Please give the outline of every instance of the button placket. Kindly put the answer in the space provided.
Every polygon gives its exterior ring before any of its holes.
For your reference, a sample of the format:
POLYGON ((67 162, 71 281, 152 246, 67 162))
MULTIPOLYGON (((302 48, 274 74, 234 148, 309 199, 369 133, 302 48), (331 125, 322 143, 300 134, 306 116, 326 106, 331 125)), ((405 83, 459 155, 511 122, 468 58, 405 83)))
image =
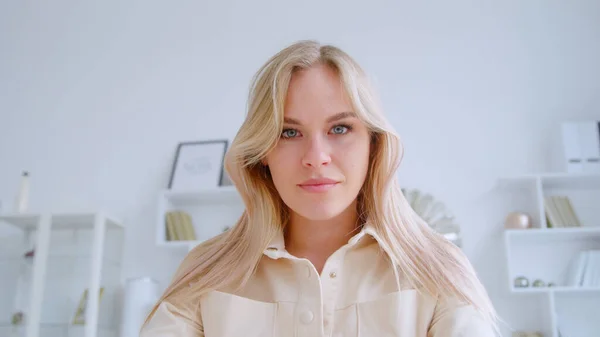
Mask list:
POLYGON ((309 261, 302 259, 297 259, 294 266, 297 282, 299 286, 299 295, 295 310, 296 334, 299 337, 310 337, 320 335, 321 327, 319 323, 321 320, 321 307, 322 303, 321 296, 321 286, 315 270, 312 266, 309 261))
POLYGON ((322 279, 323 295, 323 316, 324 320, 323 323, 325 334, 330 335, 333 328, 335 304, 339 287, 339 276, 342 263, 345 253, 345 249, 334 253, 326 263, 322 279))
POLYGON ((332 328, 331 324, 333 320, 333 315, 337 293, 337 279, 329 277, 323 280, 323 306, 324 326, 324 330, 328 336, 332 328))

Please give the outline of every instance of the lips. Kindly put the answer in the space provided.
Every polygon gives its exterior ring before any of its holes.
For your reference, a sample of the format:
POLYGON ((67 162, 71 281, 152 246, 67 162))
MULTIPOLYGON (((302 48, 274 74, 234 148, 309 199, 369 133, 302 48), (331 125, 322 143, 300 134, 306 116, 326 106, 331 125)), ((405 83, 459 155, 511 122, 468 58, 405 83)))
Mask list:
POLYGON ((324 192, 328 191, 337 185, 339 181, 327 178, 319 178, 315 179, 310 179, 298 185, 302 189, 309 192, 324 192))

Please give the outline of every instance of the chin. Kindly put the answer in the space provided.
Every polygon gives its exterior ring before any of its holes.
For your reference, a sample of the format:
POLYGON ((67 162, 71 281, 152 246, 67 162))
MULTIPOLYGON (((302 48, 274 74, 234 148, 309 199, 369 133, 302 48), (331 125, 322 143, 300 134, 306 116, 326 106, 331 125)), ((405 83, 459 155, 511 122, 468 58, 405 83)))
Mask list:
POLYGON ((301 216, 307 219, 315 221, 323 221, 332 219, 338 216, 343 213, 346 208, 341 204, 330 204, 323 202, 317 205, 311 204, 303 205, 299 207, 293 207, 292 210, 301 216))

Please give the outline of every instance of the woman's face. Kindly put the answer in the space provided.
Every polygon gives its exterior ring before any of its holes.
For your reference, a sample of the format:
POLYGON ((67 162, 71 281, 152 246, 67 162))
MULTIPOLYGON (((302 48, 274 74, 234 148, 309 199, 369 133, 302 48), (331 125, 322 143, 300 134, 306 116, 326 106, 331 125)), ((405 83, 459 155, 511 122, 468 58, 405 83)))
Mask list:
POLYGON ((292 76, 285 103, 284 122, 284 129, 276 146, 266 158, 275 186, 282 199, 291 210, 301 216, 313 220, 325 220, 333 218, 351 207, 355 207, 355 200, 364 182, 369 165, 370 137, 367 127, 355 116, 351 104, 335 71, 323 64, 296 73, 292 76))

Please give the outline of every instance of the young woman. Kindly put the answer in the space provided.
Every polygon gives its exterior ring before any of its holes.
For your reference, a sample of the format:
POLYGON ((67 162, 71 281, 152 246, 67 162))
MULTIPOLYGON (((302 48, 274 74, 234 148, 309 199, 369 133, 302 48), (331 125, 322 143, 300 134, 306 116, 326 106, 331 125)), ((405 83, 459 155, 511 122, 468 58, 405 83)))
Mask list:
POLYGON ((435 232, 414 213, 403 196, 394 176, 403 153, 398 138, 378 107, 363 70, 352 58, 338 48, 309 41, 300 41, 275 54, 257 73, 250 93, 247 116, 226 155, 226 169, 246 204, 245 212, 231 230, 198 246, 185 258, 172 281, 148 317, 141 333, 142 337, 314 337, 318 336, 489 337, 497 334, 496 314, 484 288, 461 250, 435 232))

